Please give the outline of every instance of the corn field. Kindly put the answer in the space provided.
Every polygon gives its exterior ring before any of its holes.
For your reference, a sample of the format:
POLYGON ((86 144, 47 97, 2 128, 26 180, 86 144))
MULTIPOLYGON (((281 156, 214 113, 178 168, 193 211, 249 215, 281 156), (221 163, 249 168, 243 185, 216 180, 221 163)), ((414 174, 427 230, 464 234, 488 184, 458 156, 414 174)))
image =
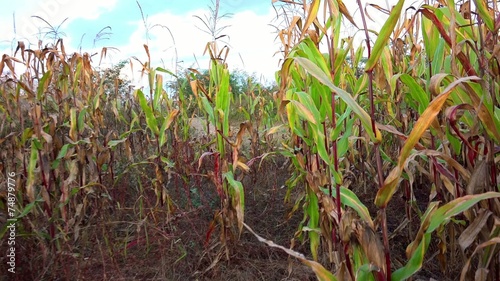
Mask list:
MULTIPOLYGON (((324 0, 300 1, 272 0, 279 23, 275 25, 280 64, 275 73, 275 87, 265 86, 249 78, 241 94, 236 94, 227 59, 233 51, 221 41, 217 23, 218 0, 210 17, 200 18, 214 37, 206 45, 204 55, 211 59, 205 70, 191 68, 182 72, 153 66, 148 44, 144 45, 143 57, 123 62, 119 67, 139 71, 149 86, 134 90, 111 69, 99 72, 89 52, 67 52, 62 39, 30 49, 20 40, 14 54, 4 54, 0 62, 0 134, 1 280, 404 280, 500 280, 500 12, 497 0, 444 0, 412 2, 400 0, 388 11, 376 4, 362 5, 360 1, 324 0), (369 10, 386 13, 386 21, 379 30, 372 30, 369 10), (363 39, 359 42, 341 32, 344 25, 352 25, 363 39), (361 21, 354 21, 353 11, 361 14, 361 21)), ((105 58, 108 50, 104 47, 98 57, 105 58)))

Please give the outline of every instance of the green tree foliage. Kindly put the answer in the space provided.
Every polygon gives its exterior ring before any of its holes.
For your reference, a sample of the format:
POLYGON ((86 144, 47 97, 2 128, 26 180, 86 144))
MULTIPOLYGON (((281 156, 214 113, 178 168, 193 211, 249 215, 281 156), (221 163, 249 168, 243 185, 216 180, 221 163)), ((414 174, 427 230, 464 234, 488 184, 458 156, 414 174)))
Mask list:
POLYGON ((122 69, 127 65, 127 61, 124 60, 113 66, 99 71, 99 76, 103 85, 104 93, 109 96, 126 98, 131 92, 131 81, 120 76, 122 69))

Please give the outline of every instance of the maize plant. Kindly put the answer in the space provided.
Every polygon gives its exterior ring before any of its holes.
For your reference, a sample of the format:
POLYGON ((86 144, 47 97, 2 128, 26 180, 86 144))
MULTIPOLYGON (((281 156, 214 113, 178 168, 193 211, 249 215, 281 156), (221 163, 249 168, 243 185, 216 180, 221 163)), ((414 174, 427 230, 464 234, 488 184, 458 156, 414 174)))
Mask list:
POLYGON ((214 219, 211 223, 207 235, 207 242, 217 224, 220 228, 220 239, 225 250, 226 257, 229 261, 230 242, 237 240, 243 229, 244 215, 244 189, 242 183, 235 176, 237 170, 249 171, 249 167, 244 163, 240 161, 239 152, 242 145, 243 134, 251 128, 250 123, 241 123, 240 127, 235 140, 231 140, 229 118, 232 95, 229 85, 229 73, 225 59, 228 51, 227 46, 221 50, 216 49, 218 44, 214 41, 207 44, 206 50, 210 55, 209 81, 208 90, 197 80, 191 81, 192 89, 194 93, 199 99, 203 109, 206 113, 208 124, 213 124, 215 129, 215 151, 208 151, 202 154, 199 160, 200 166, 206 156, 214 157, 213 168, 208 175, 214 184, 220 199, 220 206, 214 215, 214 219))
MULTIPOLYGON (((365 14, 361 12, 363 26, 359 27, 366 35, 367 59, 361 76, 353 70, 364 54, 363 46, 354 48, 352 38, 340 40, 340 27, 343 17, 355 24, 343 1, 314 1, 303 4, 304 17, 284 15, 293 19, 279 34, 285 49, 285 58, 279 77, 281 88, 281 105, 285 109, 292 138, 284 153, 296 167, 288 187, 304 186, 303 201, 304 218, 296 235, 303 240, 307 236, 313 260, 319 261, 319 247, 325 244, 326 255, 338 279, 365 280, 401 280, 411 277, 421 268, 433 233, 439 237, 439 261, 446 268, 446 253, 458 251, 456 241, 468 242, 460 245, 464 252, 473 240, 480 247, 489 247, 475 272, 487 278, 488 272, 498 271, 498 260, 491 258, 498 253, 496 248, 498 227, 493 217, 487 227, 483 218, 486 236, 471 235, 470 231, 480 223, 472 214, 485 213, 498 215, 498 161, 494 160, 500 132, 497 75, 498 61, 493 52, 498 29, 494 26, 495 8, 481 1, 474 1, 477 9, 476 17, 471 16, 469 0, 458 9, 453 1, 442 1, 438 4, 412 7, 416 12, 411 16, 402 13, 405 1, 401 0, 387 12, 389 16, 379 33, 368 29, 365 14), (405 186, 408 220, 412 219, 411 212, 417 212, 420 227, 406 251, 408 260, 401 268, 394 268, 390 255, 391 249, 387 224, 386 208, 400 185, 405 186), (368 209, 350 189, 346 174, 356 162, 364 162, 376 184, 370 187, 377 191, 374 202, 378 209, 376 220, 372 219, 368 209), (430 201, 424 211, 420 210, 414 196, 415 179, 425 177, 429 187, 430 201), (388 151, 397 145, 399 153, 393 161, 388 151), (462 213, 464 225, 458 224, 454 217, 462 213), (372 47, 370 32, 377 35, 372 47), (356 146, 366 150, 356 151, 348 149, 356 146)), ((470 258, 462 273, 462 279, 467 277, 470 258)), ((368 4, 376 9, 381 9, 378 5, 368 4)), ((360 11, 365 10, 358 1, 360 11)))

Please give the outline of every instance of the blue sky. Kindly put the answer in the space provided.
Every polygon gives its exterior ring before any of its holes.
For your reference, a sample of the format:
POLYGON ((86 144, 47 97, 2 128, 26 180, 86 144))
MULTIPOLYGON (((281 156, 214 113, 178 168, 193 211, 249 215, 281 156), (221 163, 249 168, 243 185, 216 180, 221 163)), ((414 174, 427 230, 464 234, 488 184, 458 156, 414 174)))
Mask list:
MULTIPOLYGON (((58 26, 67 18, 60 28, 67 51, 97 52, 104 47, 114 47, 119 51, 109 51, 104 66, 135 56, 142 61, 147 60, 143 44, 148 43, 152 56, 153 66, 162 66, 175 72, 176 66, 185 67, 208 68, 207 56, 202 54, 210 36, 199 30, 204 24, 195 15, 202 17, 208 13, 208 8, 211 4, 211 0, 139 0, 144 15, 147 19, 147 26, 160 25, 165 26, 149 29, 147 38, 146 31, 137 2, 133 0, 87 0, 83 1, 61 0, 31 0, 11 1, 0 10, 0 24, 4 30, 0 35, 0 52, 10 54, 15 47, 17 40, 28 41, 35 45, 47 25, 42 21, 31 16, 37 15, 45 19, 54 27, 58 26), (112 33, 95 42, 96 34, 108 25, 111 29, 105 29, 112 33), (16 26, 14 30, 14 18, 16 26)), ((229 35, 225 40, 230 46, 228 65, 234 69, 243 69, 267 80, 273 80, 274 72, 278 69, 281 56, 278 52, 280 46, 276 38, 275 28, 270 25, 276 22, 276 13, 273 8, 271 0, 221 0, 220 14, 231 13, 231 17, 222 20, 220 26, 228 26, 223 33, 229 35)), ((356 7, 353 0, 345 1, 352 14, 356 17, 356 7)), ((45 38, 43 43, 49 43, 49 39, 45 38)), ((382 22, 387 16, 381 15, 382 22)), ((131 80, 138 79, 132 74, 131 80)), ((94 62, 99 62, 97 57, 94 62)))
MULTIPOLYGON (((109 51, 106 63, 111 64, 135 56, 142 61, 147 60, 143 44, 148 43, 155 66, 161 66, 174 71, 176 66, 184 67, 207 68, 208 63, 203 53, 206 43, 210 40, 210 36, 199 30, 204 24, 193 15, 203 17, 208 13, 208 8, 211 4, 211 0, 139 0, 142 10, 148 26, 162 25, 167 28, 156 27, 149 30, 149 40, 147 40, 146 31, 136 0, 88 0, 84 1, 58 0, 25 0, 21 1, 10 1, 0 12, 0 24, 5 27, 0 37, 0 52, 10 54, 19 39, 34 45, 46 30, 47 24, 33 16, 39 16, 46 20, 54 27, 58 26, 67 18, 60 28, 66 49, 72 51, 79 51, 93 53, 105 47, 114 47, 119 51, 109 51), (104 30, 113 33, 96 41, 96 34, 108 25, 111 29, 104 30)), ((273 74, 278 68, 279 57, 273 55, 279 49, 279 45, 275 40, 274 28, 269 25, 276 17, 270 0, 221 0, 220 13, 231 13, 231 17, 223 19, 220 26, 228 25, 223 33, 228 35, 225 41, 231 45, 228 63, 232 69, 243 69, 272 81, 273 74)), ((44 37, 44 43, 49 43, 51 39, 44 37)))

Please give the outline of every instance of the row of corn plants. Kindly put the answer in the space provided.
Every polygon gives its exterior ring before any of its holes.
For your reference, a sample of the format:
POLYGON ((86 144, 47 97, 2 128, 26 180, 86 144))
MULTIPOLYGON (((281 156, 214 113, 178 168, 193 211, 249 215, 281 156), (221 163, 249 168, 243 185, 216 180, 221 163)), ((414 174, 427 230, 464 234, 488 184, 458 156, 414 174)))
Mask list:
MULTIPOLYGON (((21 237, 25 236, 33 238, 41 255, 36 257, 35 263, 45 268, 49 265, 64 263, 64 255, 55 256, 50 253, 73 253, 75 241, 90 235, 82 229, 88 223, 102 217, 107 210, 112 207, 110 193, 106 186, 111 183, 116 174, 115 158, 117 146, 121 141, 117 130, 121 125, 119 121, 113 126, 107 126, 104 120, 110 117, 114 101, 107 98, 107 92, 104 80, 97 77, 91 66, 89 54, 67 54, 62 40, 58 40, 55 44, 35 50, 26 48, 20 41, 13 57, 4 55, 0 64, 0 74, 6 66, 11 72, 1 84, 2 104, 2 113, 5 117, 2 129, 3 149, 5 153, 5 169, 15 173, 18 187, 16 195, 17 209, 16 223, 21 237), (24 65, 26 69, 20 75, 16 71, 18 65, 24 65)), ((2 228, 2 237, 6 229, 2 228)))
MULTIPOLYGON (((145 93, 140 89, 131 91, 118 76, 123 64, 116 70, 97 71, 89 53, 67 53, 62 38, 51 44, 29 49, 20 41, 14 56, 4 55, 0 63, 1 83, 0 83, 2 122, 1 128, 2 172, 14 172, 16 176, 16 226, 19 236, 34 245, 31 262, 28 254, 20 270, 34 278, 47 278, 61 271, 49 271, 48 268, 61 268, 68 278, 73 273, 68 261, 77 261, 72 266, 84 263, 84 253, 78 245, 93 246, 96 239, 107 259, 116 260, 116 256, 144 240, 148 249, 151 245, 153 232, 158 232, 157 224, 166 221, 159 219, 159 215, 170 217, 180 208, 190 209, 189 182, 200 181, 200 176, 194 175, 196 163, 192 142, 188 139, 190 117, 186 113, 195 104, 191 101, 178 96, 176 100, 165 91, 165 77, 175 77, 175 74, 165 69, 151 67, 148 45, 144 45, 146 57, 145 63, 137 59, 129 61, 132 68, 139 63, 142 74, 149 82, 145 93), (129 220, 124 229, 116 230, 117 222, 130 215, 136 220, 129 220), (118 234, 123 231, 129 233, 123 240, 118 234)), ((1 210, 7 210, 7 195, 2 193, 1 210)), ((103 48, 100 60, 104 60, 108 49, 103 48)), ((7 230, 5 223, 0 231, 3 238, 7 230)))
POLYGON ((215 228, 219 226, 220 240, 226 257, 229 261, 231 246, 233 242, 238 240, 243 228, 245 202, 244 198, 245 194, 241 179, 237 175, 250 170, 247 164, 241 161, 240 154, 244 133, 252 131, 252 124, 248 121, 241 123, 236 134, 231 129, 229 119, 231 104, 234 100, 230 88, 229 81, 230 77, 226 62, 228 51, 227 46, 219 50, 216 40, 207 44, 206 51, 209 55, 210 61, 208 86, 195 79, 190 82, 194 93, 197 97, 207 119, 207 124, 213 124, 215 130, 214 134, 215 149, 203 153, 199 159, 200 166, 205 157, 213 157, 213 170, 208 174, 216 189, 219 197, 220 204, 214 215, 214 219, 210 224, 207 234, 207 244, 215 228))
POLYGON ((460 6, 453 1, 440 1, 403 10, 404 1, 400 0, 387 12, 388 18, 379 31, 369 30, 364 8, 385 11, 379 5, 371 4, 364 7, 357 1, 362 17, 359 28, 365 39, 364 44, 354 47, 353 38, 340 39, 342 20, 346 19, 355 24, 344 3, 336 0, 292 3, 286 2, 281 5, 299 5, 303 12, 298 14, 284 12, 288 25, 280 28, 279 37, 283 45, 284 60, 277 79, 281 87, 279 95, 282 110, 286 112, 291 138, 283 153, 292 160, 295 170, 288 183, 289 188, 303 187, 303 197, 296 202, 295 210, 303 205, 304 217, 295 236, 302 241, 308 241, 313 260, 319 261, 321 248, 327 258, 323 263, 324 267, 301 258, 306 264, 310 264, 320 280, 403 280, 411 277, 422 268, 433 234, 439 240, 438 257, 444 271, 449 260, 463 264, 460 280, 496 280, 500 265, 498 243, 500 208, 498 174, 499 163, 497 155, 500 136, 499 80, 498 39, 498 6, 484 1, 467 1, 460 6), (406 248, 407 261, 396 269, 392 260, 386 209, 397 192, 405 194, 407 219, 411 221, 414 213, 420 226, 416 233, 410 232, 412 242, 406 248), (357 178, 374 178, 360 183, 376 194, 374 204, 378 209, 376 219, 372 217, 367 207, 350 187, 349 173, 355 173, 357 178), (416 202, 414 192, 416 188, 426 190, 430 202, 416 202), (465 253, 459 258, 455 257, 458 251, 465 253), (365 73, 357 72, 361 64, 365 73))
MULTIPOLYGON (((193 96, 178 87, 173 95, 166 91, 169 78, 180 81, 176 73, 160 67, 153 67, 148 45, 144 45, 145 61, 135 57, 113 69, 97 71, 89 53, 67 53, 62 38, 43 47, 41 41, 38 49, 28 48, 20 41, 14 56, 4 55, 0 64, 1 81, 0 88, 2 103, 0 109, 5 117, 1 129, 1 142, 4 162, 1 169, 15 172, 17 181, 17 212, 16 223, 20 230, 20 236, 35 243, 42 254, 23 266, 31 267, 32 278, 47 278, 56 271, 39 271, 34 267, 60 267, 68 277, 73 273, 64 256, 69 256, 78 263, 84 263, 84 254, 77 245, 90 245, 91 241, 102 241, 103 252, 115 263, 119 254, 127 254, 127 249, 144 241, 149 250, 159 223, 174 220, 193 208, 212 208, 203 193, 218 194, 219 205, 207 230, 207 244, 214 229, 218 227, 223 248, 228 259, 232 241, 237 240, 243 228, 244 212, 244 192, 241 180, 265 155, 259 155, 260 124, 265 123, 264 132, 270 129, 276 116, 273 102, 265 96, 268 92, 249 84, 249 96, 241 97, 251 107, 241 110, 246 120, 236 128, 230 123, 231 105, 237 106, 229 85, 230 75, 227 65, 221 58, 228 49, 218 50, 215 40, 206 46, 211 60, 207 81, 197 79, 198 70, 192 69, 185 80, 191 88, 193 96), (189 128, 194 112, 202 112, 209 128, 213 126, 216 131, 204 138, 195 138, 189 128), (120 78, 120 69, 129 66, 148 82, 145 88, 132 90, 120 78), (130 211, 136 220, 128 220, 125 228, 114 229, 124 217, 130 218, 130 211), (244 137, 250 140, 251 151, 243 156, 244 137), (202 185, 208 184, 202 179, 209 179, 215 188, 213 192, 202 185), (121 232, 127 233, 125 238, 119 237, 121 232), (20 65, 26 68, 18 74, 20 65)), ((102 48, 100 61, 105 60, 109 48, 102 48)), ((1 237, 8 231, 4 224, 1 230, 1 237)), ((8 207, 2 202, 2 210, 8 207)))

